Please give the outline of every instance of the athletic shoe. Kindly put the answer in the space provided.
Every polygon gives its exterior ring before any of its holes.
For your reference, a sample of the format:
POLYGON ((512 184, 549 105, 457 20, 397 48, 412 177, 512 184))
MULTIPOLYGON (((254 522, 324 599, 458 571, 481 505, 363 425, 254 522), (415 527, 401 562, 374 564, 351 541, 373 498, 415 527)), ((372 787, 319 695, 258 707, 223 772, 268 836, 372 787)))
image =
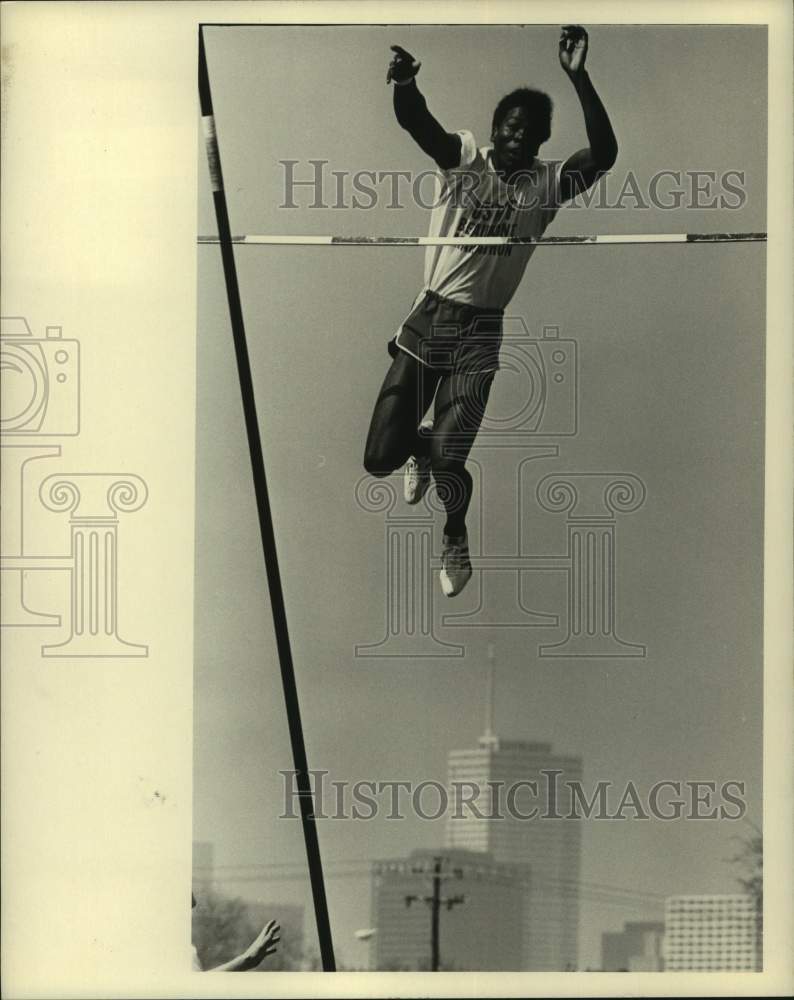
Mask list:
POLYGON ((411 455, 406 464, 404 478, 404 498, 407 503, 413 505, 419 503, 426 492, 430 483, 431 464, 429 456, 417 458, 411 455))
POLYGON ((468 551, 467 536, 465 532, 461 537, 443 535, 442 562, 442 568, 440 572, 440 582, 443 593, 449 597, 455 596, 461 592, 472 575, 472 568, 468 551))

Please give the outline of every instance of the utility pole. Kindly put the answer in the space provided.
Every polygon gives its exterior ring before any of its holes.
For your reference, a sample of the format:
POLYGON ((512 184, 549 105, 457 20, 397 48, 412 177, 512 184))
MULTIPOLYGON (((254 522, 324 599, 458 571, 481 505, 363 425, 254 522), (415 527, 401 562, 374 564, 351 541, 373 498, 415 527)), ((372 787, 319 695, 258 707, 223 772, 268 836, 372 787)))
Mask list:
MULTIPOLYGON (((444 859, 439 856, 434 857, 432 888, 432 895, 423 897, 416 895, 405 895, 405 904, 409 908, 412 902, 421 901, 431 908, 431 971, 440 971, 440 911, 442 906, 446 906, 449 912, 454 906, 465 903, 465 896, 460 894, 453 896, 441 897, 441 886, 442 878, 450 876, 443 875, 443 867, 444 859)), ((462 877, 462 869, 453 869, 452 875, 456 877, 462 877)), ((419 874, 425 869, 413 869, 419 874)))
POLYGON ((434 865, 433 890, 431 916, 431 971, 438 971, 440 963, 439 947, 440 913, 441 859, 436 857, 434 865))

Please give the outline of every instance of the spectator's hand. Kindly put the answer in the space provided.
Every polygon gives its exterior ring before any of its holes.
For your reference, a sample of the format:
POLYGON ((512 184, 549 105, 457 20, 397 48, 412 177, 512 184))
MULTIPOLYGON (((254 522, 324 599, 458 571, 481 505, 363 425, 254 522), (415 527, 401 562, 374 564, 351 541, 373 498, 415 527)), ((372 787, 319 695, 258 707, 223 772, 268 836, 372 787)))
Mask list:
POLYGON ((386 80, 387 84, 392 81, 399 83, 404 83, 415 77, 421 66, 421 62, 417 61, 413 56, 400 46, 392 45, 390 48, 395 54, 392 58, 388 68, 386 80))
POLYGON ((574 77, 583 72, 588 48, 588 35, 584 28, 578 25, 567 25, 562 27, 559 43, 559 59, 562 67, 568 75, 574 77))
POLYGON ((266 957, 275 953, 280 939, 280 926, 276 920, 271 920, 266 925, 255 940, 244 953, 244 957, 247 968, 256 968, 266 957))

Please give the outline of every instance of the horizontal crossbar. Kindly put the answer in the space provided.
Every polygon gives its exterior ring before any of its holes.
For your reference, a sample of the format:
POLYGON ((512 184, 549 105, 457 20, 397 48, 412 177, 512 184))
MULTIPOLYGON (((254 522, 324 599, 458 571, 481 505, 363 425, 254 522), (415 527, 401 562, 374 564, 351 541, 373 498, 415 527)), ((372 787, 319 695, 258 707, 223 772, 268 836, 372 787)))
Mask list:
MULTIPOLYGON (((439 246, 506 245, 653 244, 757 242, 766 241, 768 235, 764 232, 743 233, 682 233, 582 235, 537 237, 508 237, 504 236, 486 237, 394 236, 275 235, 237 235, 231 237, 232 243, 244 245, 393 245, 439 246)), ((198 244, 219 244, 219 237, 212 235, 198 235, 198 244)))

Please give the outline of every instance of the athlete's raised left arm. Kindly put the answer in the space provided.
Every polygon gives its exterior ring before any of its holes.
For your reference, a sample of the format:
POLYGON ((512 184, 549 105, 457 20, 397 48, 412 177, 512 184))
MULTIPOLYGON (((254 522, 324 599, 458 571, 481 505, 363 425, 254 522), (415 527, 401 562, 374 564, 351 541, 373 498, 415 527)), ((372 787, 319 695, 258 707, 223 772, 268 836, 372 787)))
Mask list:
POLYGON ((573 154, 563 165, 561 177, 561 196, 563 201, 570 200, 578 193, 588 188, 604 173, 614 165, 618 152, 617 141, 606 111, 585 68, 588 45, 588 37, 585 29, 577 25, 567 25, 562 28, 559 44, 559 57, 562 67, 575 87, 583 110, 589 146, 573 154))

